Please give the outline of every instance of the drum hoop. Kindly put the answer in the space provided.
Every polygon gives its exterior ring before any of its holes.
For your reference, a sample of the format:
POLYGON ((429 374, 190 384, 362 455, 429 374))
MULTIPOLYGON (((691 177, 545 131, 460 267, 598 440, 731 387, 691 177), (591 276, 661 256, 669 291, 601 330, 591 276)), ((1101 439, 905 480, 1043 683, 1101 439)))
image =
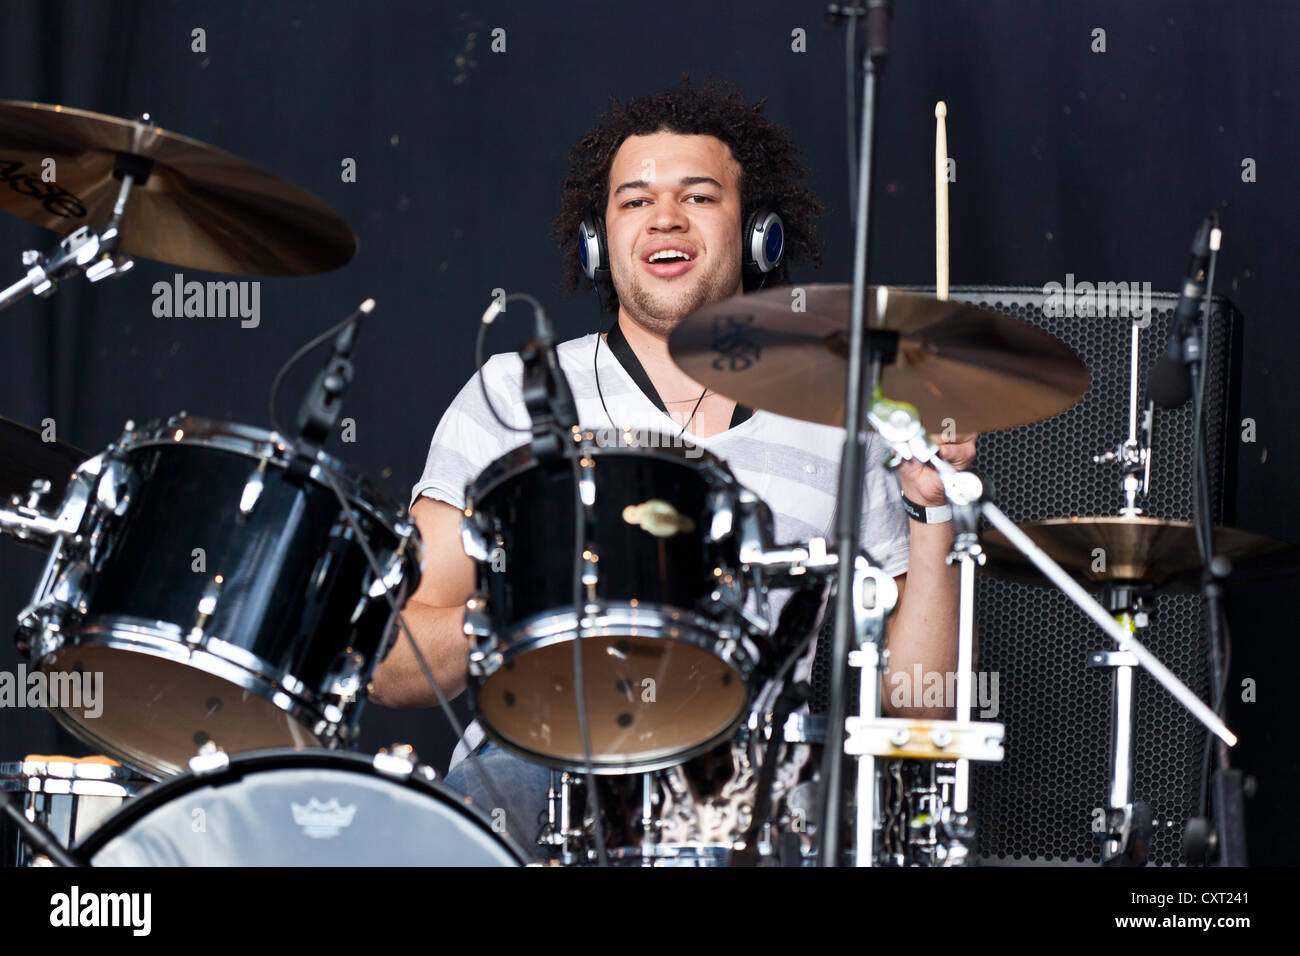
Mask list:
POLYGON ((523 654, 558 644, 569 643, 575 637, 596 637, 608 633, 607 628, 635 626, 641 636, 685 643, 710 653, 731 665, 741 679, 747 683, 757 665, 757 649, 741 627, 729 628, 708 616, 673 606, 640 602, 635 607, 625 602, 599 602, 592 613, 582 615, 594 623, 578 632, 576 609, 562 605, 540 612, 513 625, 504 646, 489 654, 481 666, 483 678, 490 677, 508 661, 515 660, 523 654), (731 656, 717 653, 718 645, 730 642, 746 653, 738 663, 731 656), (671 629, 679 631, 677 635, 670 634, 671 629))
MULTIPOLYGON (((323 700, 296 677, 237 646, 211 637, 198 644, 189 644, 175 625, 118 615, 103 615, 78 624, 64 624, 57 633, 42 641, 37 663, 53 652, 66 648, 97 647, 139 654, 183 664, 251 692, 280 709, 328 746, 350 740, 353 735, 352 721, 360 714, 357 700, 340 706, 344 719, 330 722, 322 712, 331 702, 323 700), (245 663, 231 658, 244 657, 245 663)), ((75 736, 122 758, 126 762, 158 776, 174 776, 185 771, 168 770, 110 740, 97 736, 86 723, 75 720, 61 708, 51 708, 49 712, 75 736)))
MULTIPOLYGON (((603 456, 656 457, 660 460, 669 460, 700 473, 709 486, 739 488, 738 481, 725 462, 716 455, 698 446, 699 457, 687 458, 664 447, 631 445, 601 446, 585 440, 582 444, 566 445, 563 450, 566 457, 582 453, 597 458, 603 456)), ((480 474, 468 483, 465 494, 467 508, 472 507, 472 503, 492 493, 496 488, 514 478, 537 467, 541 464, 528 443, 510 450, 487 465, 480 474)))
MULTIPOLYGON (((163 421, 154 421, 126 435, 117 445, 126 453, 147 448, 181 445, 194 445, 240 455, 255 460, 266 458, 278 468, 286 469, 293 457, 293 443, 277 432, 229 421, 186 415, 163 421), (175 435, 178 430, 183 434, 178 440, 175 435)), ((327 471, 348 501, 399 540, 409 536, 405 510, 393 504, 387 494, 338 459, 323 451, 318 451, 308 476, 313 482, 328 488, 321 475, 327 471)))
POLYGON ((352 769, 423 793, 471 818, 496 839, 523 866, 529 858, 507 834, 495 832, 489 815, 441 781, 427 779, 419 773, 421 766, 407 776, 399 776, 376 769, 373 756, 355 753, 277 748, 230 756, 226 766, 218 770, 199 773, 189 771, 161 782, 125 803, 74 847, 75 851, 88 861, 112 839, 124 832, 154 809, 203 786, 220 787, 240 782, 247 776, 263 771, 295 768, 352 769))

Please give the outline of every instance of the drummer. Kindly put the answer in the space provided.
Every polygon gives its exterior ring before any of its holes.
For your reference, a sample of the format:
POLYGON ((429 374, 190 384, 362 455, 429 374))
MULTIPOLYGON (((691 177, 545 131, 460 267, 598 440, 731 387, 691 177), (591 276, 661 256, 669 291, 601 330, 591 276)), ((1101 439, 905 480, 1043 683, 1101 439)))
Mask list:
MULTIPOLYGON (((834 537, 834 515, 843 430, 748 409, 690 379, 670 358, 666 338, 683 317, 713 302, 787 280, 790 262, 820 262, 814 224, 823 204, 800 184, 804 173, 788 133, 733 91, 686 84, 615 106, 573 148, 552 235, 563 248, 564 281, 568 289, 591 288, 578 252, 579 225, 589 209, 604 216, 609 275, 595 286, 604 311, 617 316, 605 335, 592 333, 557 346, 583 428, 667 433, 694 442, 727 463, 741 483, 759 495, 772 510, 777 542, 834 537), (784 221, 784 252, 769 272, 743 262, 742 231, 759 205, 772 207, 784 221)), ((462 547, 460 530, 465 488, 492 461, 528 440, 528 433, 503 428, 486 405, 477 376, 462 388, 435 431, 423 475, 413 489, 411 512, 424 540, 425 560, 421 584, 406 606, 405 618, 444 693, 452 699, 467 687, 467 642, 462 629, 464 605, 475 586, 475 566, 462 547)), ((909 461, 892 473, 883 467, 891 452, 873 432, 868 439, 861 543, 876 565, 896 577, 900 600, 887 628, 891 673, 946 675, 956 670, 958 579, 944 561, 953 539, 941 482, 933 471, 909 461)), ((448 784, 472 796, 484 811, 502 810, 509 833, 530 852, 546 810, 549 771, 489 743, 473 724, 453 755, 448 784)), ((371 698, 389 707, 426 707, 438 704, 406 641, 401 638, 376 673, 371 698)), ((494 407, 509 423, 527 425, 517 353, 491 357, 481 373, 494 407)), ((958 468, 967 468, 975 456, 975 436, 951 436, 940 454, 958 468)), ((887 714, 921 718, 952 717, 952 707, 893 707, 887 686, 882 698, 887 714)), ((807 676, 812 652, 795 676, 807 676)))

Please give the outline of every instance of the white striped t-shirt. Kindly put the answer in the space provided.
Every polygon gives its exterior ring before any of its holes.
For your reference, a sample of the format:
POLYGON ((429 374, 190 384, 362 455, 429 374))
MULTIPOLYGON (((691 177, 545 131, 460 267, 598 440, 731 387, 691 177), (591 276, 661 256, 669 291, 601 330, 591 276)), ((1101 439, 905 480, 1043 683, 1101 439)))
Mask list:
MULTIPOLYGON (((758 495, 772 511, 776 544, 793 544, 816 536, 834 540, 835 505, 844 430, 757 410, 746 421, 718 435, 690 440, 725 462, 740 483, 758 495)), ((465 488, 491 462, 531 439, 528 432, 503 429, 485 405, 477 374, 465 385, 444 414, 434 434, 424 471, 412 490, 412 504, 423 495, 463 509, 465 488)), ((561 343, 557 350, 561 366, 569 382, 582 428, 594 430, 627 429, 676 436, 682 429, 639 388, 605 344, 596 333, 561 343)), ((883 467, 891 451, 876 434, 867 435, 867 468, 860 541, 874 563, 890 576, 905 573, 908 566, 908 525, 896 475, 883 467)), ((517 353, 502 353, 486 362, 481 374, 494 408, 511 425, 527 429, 531 424, 522 397, 522 362, 517 353)), ((483 739, 480 727, 471 725, 453 757, 452 766, 483 739)), ((785 596, 773 592, 770 612, 774 623, 785 596)), ((798 680, 811 669, 811 648, 795 676, 798 680)))

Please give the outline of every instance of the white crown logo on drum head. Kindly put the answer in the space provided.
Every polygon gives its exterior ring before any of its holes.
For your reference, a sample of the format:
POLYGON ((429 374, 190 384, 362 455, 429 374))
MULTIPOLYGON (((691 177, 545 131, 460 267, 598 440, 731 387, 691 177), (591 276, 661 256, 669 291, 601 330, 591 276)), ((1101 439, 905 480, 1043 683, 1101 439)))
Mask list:
POLYGON ((312 797, 306 806, 290 803, 295 823, 301 827, 306 835, 315 839, 328 839, 338 836, 340 832, 351 824, 357 809, 356 805, 341 806, 336 798, 332 798, 327 804, 312 797))

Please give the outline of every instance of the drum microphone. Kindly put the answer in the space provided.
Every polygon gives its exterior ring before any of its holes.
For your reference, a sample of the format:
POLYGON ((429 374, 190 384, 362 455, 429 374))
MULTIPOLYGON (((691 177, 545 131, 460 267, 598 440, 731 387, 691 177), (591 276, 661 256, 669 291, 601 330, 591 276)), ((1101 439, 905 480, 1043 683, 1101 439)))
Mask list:
POLYGON ((362 319, 372 311, 375 305, 373 298, 367 298, 355 312, 341 323, 329 360, 313 382, 300 408, 296 423, 300 440, 315 445, 323 444, 338 421, 343 398, 353 378, 353 368, 349 358, 355 346, 362 319))
POLYGON ((1162 408, 1170 409, 1182 406, 1191 397, 1192 387, 1187 365, 1188 361, 1199 361, 1199 355, 1188 354, 1186 341, 1191 327, 1196 320, 1205 291, 1206 275, 1211 248, 1218 249, 1219 235, 1216 213, 1211 212, 1200 225, 1192 242, 1189 263, 1171 323, 1166 349, 1149 374, 1147 382, 1148 397, 1162 408))

